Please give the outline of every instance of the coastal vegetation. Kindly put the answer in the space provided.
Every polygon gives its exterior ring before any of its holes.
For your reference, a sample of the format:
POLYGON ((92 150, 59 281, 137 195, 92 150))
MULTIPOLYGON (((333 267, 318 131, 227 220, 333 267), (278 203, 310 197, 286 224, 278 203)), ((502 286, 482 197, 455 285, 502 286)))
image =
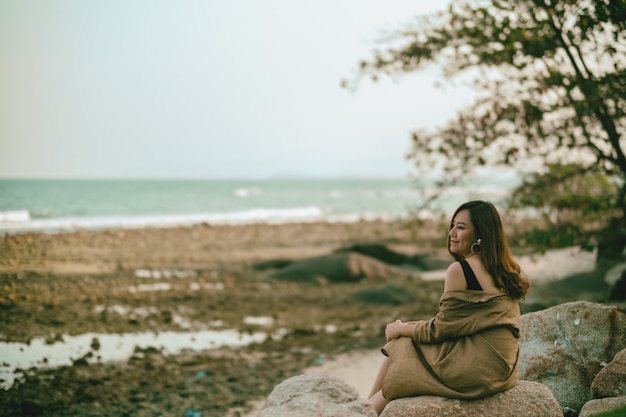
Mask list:
MULTIPOLYGON (((581 244, 587 248, 601 240, 621 251, 624 247, 626 200, 626 158, 623 147, 626 112, 626 2, 603 0, 490 0, 454 2, 445 10, 429 16, 418 17, 381 40, 381 46, 359 65, 359 75, 343 85, 355 89, 364 76, 376 80, 383 75, 399 76, 421 71, 433 64, 440 65, 447 80, 469 80, 478 92, 475 102, 458 112, 456 118, 434 130, 417 129, 412 133, 413 145, 409 155, 419 173, 439 172, 442 191, 485 168, 516 170, 524 180, 522 185, 512 193, 511 208, 537 210, 546 221, 526 237, 529 242, 543 248, 556 245, 581 244)), ((439 192, 426 197, 427 204, 437 199, 439 192)))

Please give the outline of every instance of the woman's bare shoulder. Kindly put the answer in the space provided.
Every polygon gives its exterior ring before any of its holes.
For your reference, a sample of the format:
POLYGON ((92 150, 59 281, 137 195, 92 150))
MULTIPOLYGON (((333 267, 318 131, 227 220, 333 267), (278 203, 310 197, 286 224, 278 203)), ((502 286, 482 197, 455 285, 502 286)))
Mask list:
POLYGON ((465 290, 467 287, 464 274, 462 267, 459 262, 453 262, 448 268, 446 272, 445 278, 444 291, 450 291, 465 290))

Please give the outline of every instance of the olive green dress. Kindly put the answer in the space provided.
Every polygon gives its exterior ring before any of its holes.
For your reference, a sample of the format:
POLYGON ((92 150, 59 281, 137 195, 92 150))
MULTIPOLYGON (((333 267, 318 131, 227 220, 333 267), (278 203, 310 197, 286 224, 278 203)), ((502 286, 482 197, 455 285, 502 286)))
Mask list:
POLYGON ((519 341, 521 321, 519 303, 506 295, 474 290, 446 291, 440 299, 439 309, 435 317, 429 320, 418 321, 412 337, 402 337, 389 341, 381 351, 390 358, 389 368, 382 384, 383 396, 389 400, 407 396, 432 395, 463 399, 475 399, 506 390, 516 386, 518 379, 519 341))

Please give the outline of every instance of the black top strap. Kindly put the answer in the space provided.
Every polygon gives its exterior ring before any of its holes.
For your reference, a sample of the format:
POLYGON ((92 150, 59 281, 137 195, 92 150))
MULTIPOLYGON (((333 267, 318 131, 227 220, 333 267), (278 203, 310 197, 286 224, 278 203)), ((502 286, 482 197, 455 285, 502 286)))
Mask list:
POLYGON ((483 290, 475 275, 468 262, 464 259, 459 261, 463 269, 465 278, 467 285, 467 290, 474 290, 481 291, 483 290))

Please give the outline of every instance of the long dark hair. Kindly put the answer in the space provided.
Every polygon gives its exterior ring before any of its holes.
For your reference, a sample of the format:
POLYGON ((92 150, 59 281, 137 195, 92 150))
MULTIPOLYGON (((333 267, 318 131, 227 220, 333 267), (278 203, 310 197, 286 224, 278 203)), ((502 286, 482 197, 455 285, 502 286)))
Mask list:
MULTIPOLYGON (((481 239, 481 249, 480 256, 485 267, 493 277, 496 287, 503 290, 511 297, 517 299, 524 299, 529 287, 529 281, 522 272, 520 267, 513 257, 506 238, 499 213, 493 204, 480 200, 474 200, 465 203, 458 207, 453 216, 450 224, 450 228, 455 217, 461 210, 469 210, 470 219, 474 228, 476 237, 481 239)), ((450 238, 448 235, 448 250, 456 260, 463 259, 461 255, 450 252, 450 238)))

